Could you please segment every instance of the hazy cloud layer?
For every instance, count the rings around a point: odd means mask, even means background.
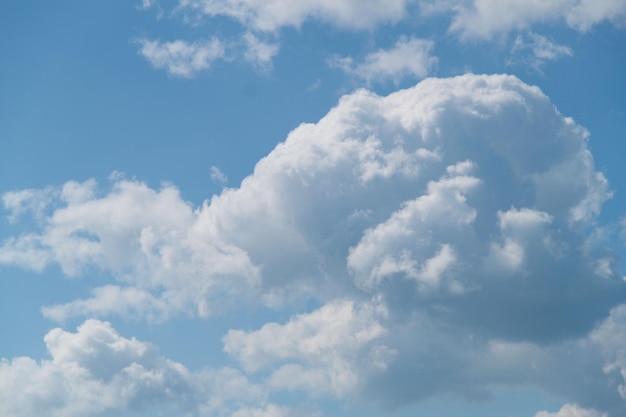
[[[467,75],[448,79],[426,79],[414,87],[382,97],[363,89],[345,97],[317,124],[302,124],[260,162],[238,188],[229,188],[197,208],[182,200],[175,187],[167,184],[156,190],[134,180],[113,177],[111,190],[101,190],[94,181],[69,182],[62,187],[10,192],[2,197],[10,219],[17,223],[32,215],[37,229],[5,240],[0,249],[0,262],[40,271],[55,263],[69,276],[85,276],[95,268],[109,272],[116,282],[93,289],[90,297],[42,309],[45,315],[58,321],[71,316],[105,316],[111,313],[159,321],[180,313],[205,316],[246,304],[300,312],[284,323],[269,323],[256,330],[231,330],[223,337],[224,349],[250,377],[263,378],[266,390],[299,390],[309,395],[369,400],[393,406],[444,393],[476,399],[486,398],[494,386],[533,386],[562,396],[566,401],[619,416],[626,408],[623,304],[626,292],[615,254],[588,239],[604,201],[612,196],[606,178],[596,170],[587,143],[587,131],[559,113],[542,91],[508,75]],[[304,300],[320,306],[311,311],[298,310]],[[269,412],[269,408],[252,407],[250,414]]]

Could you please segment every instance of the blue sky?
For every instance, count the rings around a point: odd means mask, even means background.
[[[8,416],[197,416],[252,417],[346,416],[617,417],[626,414],[626,292],[625,275],[626,205],[623,157],[626,153],[626,3],[622,0],[553,0],[544,2],[480,0],[267,0],[138,0],[130,1],[5,3],[0,19],[0,192],[3,211],[0,227],[0,414]]]

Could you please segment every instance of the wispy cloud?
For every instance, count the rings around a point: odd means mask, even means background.
[[[164,69],[170,74],[174,76],[186,78],[191,78],[200,72],[209,69],[214,61],[225,57],[225,47],[218,39],[214,38],[210,40],[200,40],[192,42],[188,42],[180,40],[169,42],[162,42],[158,40],[154,40],[140,39],[138,42],[140,46],[139,53],[150,62],[151,65],[159,69]]]
[[[279,49],[278,43],[262,39],[253,33],[247,32],[238,39],[232,40],[222,40],[215,38],[208,40],[199,40],[192,42],[177,40],[169,42],[162,42],[158,40],[141,39],[136,42],[140,45],[139,53],[155,68],[163,69],[173,76],[184,78],[193,78],[202,72],[210,69],[214,62],[219,60],[230,61],[238,60],[248,62],[261,71],[268,71],[272,69],[272,62]]]
[[[262,41],[259,37],[252,33],[249,32],[244,34],[242,38],[245,50],[243,55],[246,61],[263,70],[267,70],[271,69],[273,59],[279,51],[279,44],[275,42]]]
[[[267,32],[274,32],[286,26],[299,27],[305,20],[314,19],[332,23],[340,27],[364,29],[371,28],[383,22],[396,21],[405,16],[408,0],[371,0],[365,3],[352,0],[338,0],[330,2],[323,0],[268,0],[264,1],[246,0],[236,2],[220,0],[180,0],[178,9],[198,12],[210,16],[228,16],[238,20],[249,30]]]
[[[559,410],[553,413],[546,411],[542,411],[535,414],[535,417],[607,417],[607,413],[602,413],[596,410],[592,409],[586,409],[575,404],[566,404]]]
[[[367,55],[359,62],[355,62],[354,58],[337,56],[332,57],[327,63],[332,67],[340,69],[350,76],[364,81],[368,84],[375,82],[384,82],[390,80],[397,84],[405,77],[420,78],[426,77],[436,65],[438,60],[430,54],[434,46],[432,41],[414,38],[400,38],[390,49],[380,49]]]
[[[210,170],[210,174],[211,180],[215,183],[219,185],[223,185],[227,183],[228,179],[226,175],[216,166],[211,166]]]
[[[605,21],[611,21],[618,24],[626,19],[626,4],[621,0],[608,0],[604,1],[586,0],[564,0],[542,1],[512,0],[472,0],[465,2],[461,2],[445,0],[424,0],[425,8],[429,13],[438,12],[448,12],[452,14],[453,20],[449,30],[458,34],[465,40],[474,39],[490,39],[496,35],[518,30],[526,30],[537,24],[561,21],[566,23],[570,27],[580,31],[586,31],[595,25]]]
[[[511,56],[507,63],[510,65],[523,65],[528,66],[540,72],[542,67],[547,62],[560,60],[565,57],[569,57],[573,56],[573,52],[571,48],[567,46],[558,44],[552,41],[546,37],[532,32],[525,35],[518,35],[514,41],[511,50]]]

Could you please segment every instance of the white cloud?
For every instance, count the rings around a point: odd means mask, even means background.
[[[162,319],[181,311],[207,316],[239,300],[258,300],[274,307],[302,296],[312,296],[325,300],[354,286],[374,293],[404,277],[428,298],[441,290],[451,296],[475,287],[478,298],[499,290],[493,264],[513,265],[505,275],[529,274],[537,288],[554,288],[542,270],[558,267],[581,285],[593,286],[597,260],[578,247],[578,228],[591,224],[609,194],[607,180],[594,169],[592,156],[586,148],[587,132],[559,114],[539,89],[527,86],[512,76],[466,76],[449,79],[432,79],[384,98],[362,90],[346,97],[318,124],[304,124],[293,131],[285,141],[258,163],[253,174],[244,180],[240,188],[227,189],[198,208],[192,208],[172,185],[156,191],[137,181],[116,179],[110,192],[96,196],[95,182],[69,183],[45,211],[40,230],[7,239],[0,248],[0,262],[38,270],[56,262],[68,276],[81,276],[94,267],[110,272],[120,284],[93,290],[91,298],[43,309],[48,316],[59,320],[73,314],[102,315],[112,312]],[[538,227],[515,227],[527,220]],[[591,291],[600,301],[604,292]],[[527,232],[537,239],[523,238]]]
[[[450,11],[454,15],[450,30],[459,34],[463,39],[491,39],[495,34],[505,33],[516,30],[525,30],[536,24],[563,21],[570,27],[580,31],[585,31],[604,21],[610,21],[617,24],[623,23],[626,18],[626,4],[621,0],[554,0],[550,1],[528,0],[474,0],[462,1],[433,0],[425,2],[425,10],[431,13],[436,12]]]
[[[177,189],[169,185],[160,190],[152,190],[142,183],[121,179],[115,183],[110,193],[102,197],[91,195],[89,199],[64,198],[65,205],[57,208],[46,218],[41,234],[30,233],[5,241],[0,253],[0,262],[16,264],[26,268],[39,271],[51,263],[57,263],[67,276],[80,276],[94,266],[114,274],[125,286],[106,286],[93,290],[91,298],[43,308],[44,315],[62,321],[69,315],[103,315],[113,313],[150,318],[156,320],[167,318],[171,312],[190,311],[203,316],[220,307],[223,300],[209,301],[218,293],[245,296],[256,287],[259,272],[241,249],[220,242],[215,230],[200,230],[197,225],[199,212],[181,199]],[[90,180],[83,184],[84,188],[93,188],[95,183]]]
[[[384,345],[374,343],[386,332],[384,328],[377,322],[378,318],[384,317],[385,313],[381,306],[366,304],[357,304],[351,301],[336,301],[323,306],[311,313],[298,315],[285,324],[270,323],[253,332],[230,330],[224,338],[224,351],[234,358],[249,372],[274,368],[267,382],[274,388],[292,390],[301,389],[314,394],[329,394],[339,397],[344,397],[358,386],[360,378],[370,370],[373,365],[384,368],[387,360],[393,357],[393,351]]]
[[[589,338],[602,347],[606,354],[607,359],[603,370],[608,374],[617,374],[620,381],[618,390],[622,398],[626,399],[626,304],[622,304],[611,311],[610,316],[605,320],[593,332]]]
[[[4,206],[10,212],[8,219],[10,223],[16,223],[20,217],[29,213],[37,220],[41,220],[45,216],[46,211],[55,199],[59,197],[59,192],[52,187],[48,187],[40,190],[32,189],[28,189],[12,192],[7,192],[2,195],[2,202]],[[75,182],[68,182],[68,189],[74,189]],[[87,194],[90,188],[89,184],[85,184],[84,189]]]
[[[142,39],[140,52],[154,67],[165,69],[174,76],[189,78],[206,69],[217,59],[242,59],[264,71],[271,69],[273,57],[279,52],[278,36],[281,29],[288,27],[300,28],[305,22],[315,21],[346,29],[361,30],[372,30],[381,25],[416,19],[427,22],[437,14],[451,14],[449,31],[464,40],[491,40],[494,36],[527,31],[538,25],[549,23],[562,23],[582,33],[607,20],[618,26],[626,25],[626,4],[621,0],[455,0],[372,0],[365,2],[357,0],[239,0],[178,0],[172,14],[182,15],[185,22],[203,22],[207,17],[211,19],[225,17],[238,21],[242,27],[240,38],[226,43],[215,38],[209,40],[164,42]],[[354,57],[336,56],[329,62],[353,76],[369,82],[390,79],[397,83],[404,75],[422,78],[429,74],[438,61],[430,55],[433,43],[412,38],[402,40],[388,50],[382,49],[370,54],[361,62],[356,62]],[[515,57],[523,51],[531,51],[534,56],[511,59],[511,64],[520,60],[538,68],[545,62],[573,54],[569,48],[529,32],[530,41],[518,36],[513,49]],[[159,5],[151,0],[144,0],[139,8],[147,9],[157,5],[162,15]],[[275,39],[271,42],[263,38],[269,35]]]
[[[606,417],[606,414],[597,411],[592,409],[585,409],[580,407],[575,404],[565,404],[558,412],[552,413],[545,411],[538,412],[534,417]]]
[[[140,46],[140,54],[149,61],[152,66],[159,69],[164,69],[171,75],[186,78],[190,78],[205,70],[209,69],[212,64],[215,60],[224,58],[225,54],[225,47],[218,39],[214,38],[210,40],[201,40],[192,42],[188,42],[181,40],[177,40],[170,42],[162,42],[158,40],[154,40],[140,39],[138,42]]]
[[[620,0],[604,0],[600,1],[592,0],[580,0],[575,3],[571,9],[566,12],[565,17],[568,24],[573,27],[583,31],[589,30],[593,26],[605,20],[608,20],[619,25],[623,25],[626,20],[626,4]]]
[[[269,404],[263,408],[242,408],[234,413],[229,417],[319,417],[321,414],[314,412],[301,410],[290,407],[281,406],[273,404]]]
[[[390,80],[397,84],[405,77],[422,78],[426,77],[437,63],[437,59],[430,54],[434,45],[432,41],[415,38],[401,38],[390,49],[380,49],[365,56],[362,62],[355,63],[353,57],[342,57],[336,56],[329,60],[329,65],[340,69],[350,76],[364,80],[369,84],[373,82],[382,82]]]
[[[88,320],[78,327],[76,333],[70,333],[58,328],[51,330],[44,338],[51,359],[38,362],[28,357],[18,357],[11,360],[3,359],[0,363],[0,413],[6,416],[23,417],[48,416],[77,417],[102,415],[114,412],[157,409],[162,412],[173,411],[198,414],[233,408],[241,402],[262,400],[265,394],[261,388],[251,384],[237,371],[226,368],[215,371],[208,370],[192,373],[181,364],[160,356],[152,345],[137,340],[122,337],[106,322]]]
[[[216,166],[211,166],[210,170],[211,174],[211,180],[215,183],[219,185],[223,185],[227,183],[228,179],[226,175]]]
[[[511,50],[512,56],[508,63],[511,64],[522,64],[527,65],[539,71],[542,65],[549,61],[556,61],[564,57],[573,56],[572,48],[562,45],[560,45],[541,35],[531,32],[526,35],[518,35],[514,42]]]
[[[168,317],[171,306],[148,291],[133,287],[124,288],[112,284],[96,288],[91,291],[91,298],[75,300],[68,303],[42,307],[41,312],[45,317],[60,323],[70,317],[83,316],[101,317],[114,314],[126,317],[144,318],[152,322],[160,322]]]
[[[141,10],[146,10],[152,7],[154,7],[158,4],[157,0],[141,0],[141,5],[140,5],[137,7]]]
[[[455,176],[429,183],[425,194],[412,201],[405,202],[403,208],[396,212],[386,221],[367,231],[357,245],[351,249],[347,261],[349,267],[358,286],[365,288],[374,288],[380,285],[381,281],[399,275],[416,280],[421,288],[433,289],[439,286],[442,276],[455,260],[454,249],[448,242],[430,239],[422,232],[428,230],[428,234],[439,236],[450,235],[450,241],[459,240],[454,235],[457,230],[462,234],[464,229],[473,222],[477,212],[466,204],[465,194],[481,183],[477,178],[466,176]]]
[[[226,16],[236,19],[251,30],[271,32],[287,26],[298,27],[305,21],[311,19],[316,19],[332,23],[340,27],[355,28],[359,29],[370,28],[380,23],[397,21],[404,17],[406,12],[407,0],[376,0],[365,2],[357,0],[340,0],[336,1],[314,0],[305,1],[297,0],[244,0],[236,2],[225,0],[179,0],[179,9],[194,11],[211,16]]]
[[[258,68],[266,70],[271,69],[273,57],[279,52],[279,45],[276,43],[272,43],[264,41],[252,33],[249,32],[244,34],[242,39],[245,46],[244,59]]]
[[[180,198],[177,188],[167,185],[155,190],[140,182],[115,177],[111,190],[101,192],[93,181],[51,189],[52,199],[8,198],[9,216],[17,210],[18,227],[33,212],[36,220],[29,232],[6,239],[0,248],[0,262],[37,270],[56,263],[69,276],[87,275],[94,269],[104,270],[116,281],[92,290],[91,297],[45,308],[44,313],[57,320],[76,315],[120,314],[159,320],[181,312],[205,316],[230,307],[260,303],[292,312],[296,307],[318,303],[319,309],[297,315],[285,324],[270,323],[255,331],[233,330],[224,338],[225,351],[255,378],[262,378],[271,390],[302,390],[308,394],[367,399],[395,405],[445,393],[483,399],[493,386],[534,386],[561,395],[566,401],[623,415],[621,353],[610,346],[620,345],[592,332],[625,297],[625,286],[614,254],[587,242],[603,202],[611,196],[606,178],[596,170],[587,143],[589,133],[561,114],[541,91],[511,76],[466,75],[448,79],[428,79],[411,88],[382,97],[362,89],[344,97],[320,122],[302,124],[260,162],[238,188],[228,188],[196,208]]]
[[[177,40],[169,42],[163,42],[156,40],[141,39],[137,42],[140,46],[139,52],[154,68],[166,70],[169,74],[177,77],[190,78],[197,76],[200,72],[209,70],[214,62],[218,60],[232,61],[236,59],[245,61],[262,71],[271,71],[273,59],[280,49],[278,43],[265,40],[253,33],[247,32],[236,40],[221,40],[214,37],[210,40],[199,40],[192,42]]]

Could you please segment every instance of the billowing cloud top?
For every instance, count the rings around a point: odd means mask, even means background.
[[[256,332],[232,331],[224,337],[225,351],[250,374],[269,370],[268,384],[276,389],[299,389],[341,397],[376,392],[371,397],[396,404],[426,396],[433,392],[454,392],[471,397],[483,395],[491,385],[529,383],[551,386],[552,390],[595,406],[593,395],[577,395],[568,384],[572,371],[563,366],[529,373],[527,365],[560,357],[560,347],[574,342],[567,352],[593,357],[592,390],[611,392],[607,398],[619,405],[620,378],[609,384],[606,375],[624,370],[622,363],[603,369],[601,351],[618,356],[600,327],[595,338],[580,343],[626,295],[614,253],[588,244],[586,236],[609,193],[607,180],[595,169],[585,130],[560,114],[541,91],[509,75],[466,75],[448,79],[429,79],[383,98],[364,89],[346,96],[318,123],[301,125],[259,163],[238,188],[227,189],[195,209],[169,184],[156,191],[137,181],[114,177],[112,189],[102,195],[94,181],[66,183],[62,188],[7,193],[2,198],[15,222],[32,211],[40,229],[5,240],[0,251],[0,262],[39,270],[56,263],[68,276],[85,275],[94,267],[110,272],[118,282],[93,289],[92,297],[43,308],[44,315],[59,321],[71,316],[130,315],[160,321],[180,312],[208,316],[243,302],[296,310],[299,300],[312,299],[322,307],[296,317],[286,324],[268,324]],[[399,391],[388,384],[390,380],[424,381]],[[60,334],[52,333],[47,338],[55,361],[59,354],[51,343]],[[287,384],[295,375],[303,376],[300,385]],[[287,341],[279,347],[267,342],[278,338]]]
[[[49,263],[58,263],[66,274],[74,276],[93,266],[110,271],[126,286],[98,288],[91,302],[77,301],[45,309],[47,315],[60,319],[69,315],[136,311],[140,316],[192,309],[204,316],[224,302],[224,295],[254,297],[261,295],[266,304],[280,303],[290,292],[326,299],[340,287],[342,292],[352,289],[369,294],[388,294],[406,286],[422,303],[434,300],[460,311],[498,303],[502,314],[538,314],[556,304],[561,308],[580,310],[583,300],[590,322],[571,321],[585,327],[606,310],[605,301],[615,297],[616,274],[611,268],[611,254],[601,257],[584,249],[582,231],[589,226],[610,194],[604,175],[596,171],[586,144],[587,131],[561,115],[537,88],[527,86],[514,77],[467,75],[450,79],[429,79],[414,87],[383,98],[363,90],[342,98],[338,106],[318,123],[301,125],[270,153],[236,189],[227,189],[194,211],[171,185],[155,191],[138,182],[117,178],[110,193],[98,197],[96,182],[68,183],[62,189],[8,193],[3,198],[14,219],[29,208],[40,211],[41,231],[6,240],[0,252],[0,260],[40,270]],[[545,333],[569,332],[561,321],[546,325]],[[513,306],[506,296],[514,294],[520,303]],[[573,282],[577,291],[563,294]],[[484,316],[475,320],[487,325]]]

